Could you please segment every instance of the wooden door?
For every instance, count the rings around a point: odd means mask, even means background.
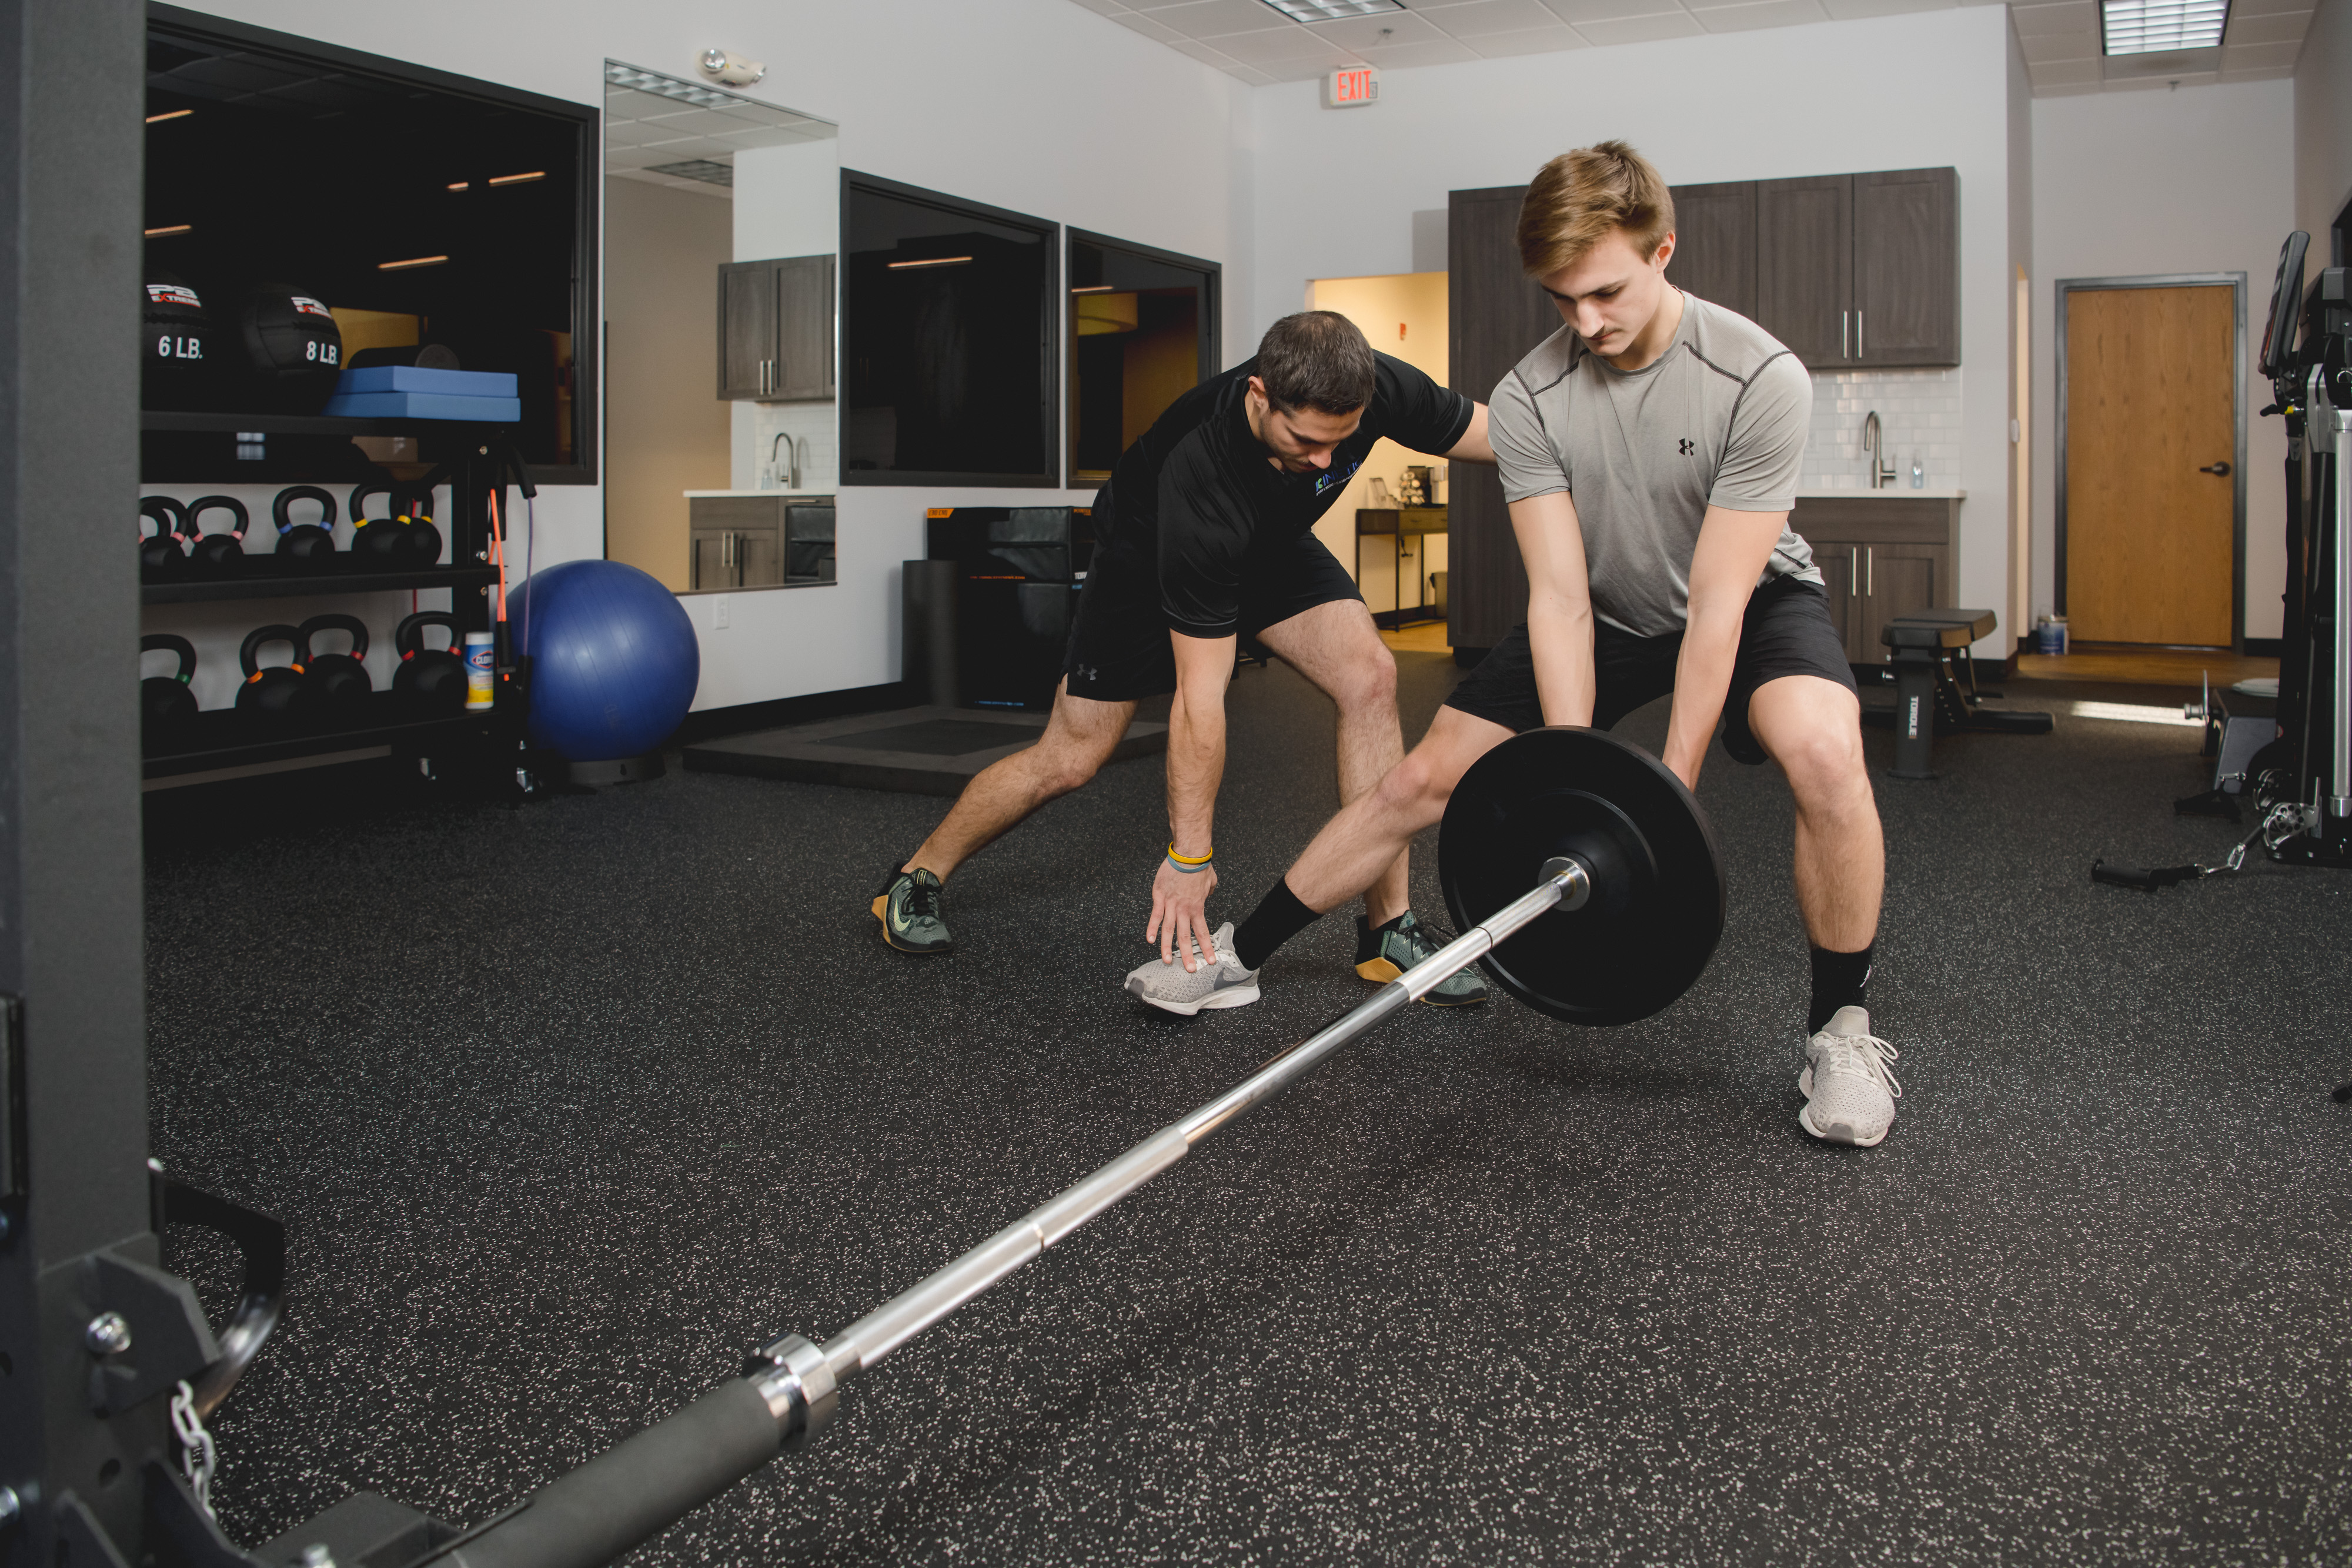
[[[1758,182],[1757,321],[1790,350],[1810,368],[1834,370],[1849,362],[1853,281],[1853,176],[1842,175]]]
[[[782,259],[774,264],[777,304],[777,361],[771,395],[778,399],[815,400],[834,396],[835,317],[834,256],[826,255]]]
[[[1756,313],[1757,190],[1754,181],[1673,187],[1677,243],[1667,270],[1669,280],[1691,294],[1754,319]]]
[[[1956,171],[1948,167],[1853,175],[1853,333],[1850,363],[1857,367],[1952,365],[1959,362],[1958,180]]]
[[[1484,403],[1491,399],[1494,387],[1528,352],[1563,324],[1547,295],[1523,275],[1515,232],[1524,186],[1452,192],[1449,200],[1449,383],[1454,389]],[[1449,470],[1448,639],[1456,649],[1491,649],[1526,615],[1528,583],[1495,468],[1483,465],[1454,464]]]
[[[718,280],[719,395],[719,399],[752,399],[767,395],[770,367],[777,355],[777,317],[776,276],[771,262],[755,261],[720,265]]]
[[[2065,293],[2065,373],[2061,392],[2065,443],[2059,504],[2063,555],[2063,596],[2073,638],[2083,642],[2228,646],[2234,638],[2236,412],[2232,373],[2236,301],[2233,287],[2220,285],[2075,289]]]

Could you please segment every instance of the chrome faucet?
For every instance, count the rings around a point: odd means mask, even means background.
[[[789,433],[780,432],[772,441],[770,466],[776,474],[782,488],[791,492],[800,488],[801,479],[797,443]],[[779,444],[786,446],[788,465],[780,468],[776,463],[776,453]]]
[[[1862,444],[1869,464],[1870,487],[1874,489],[1890,485],[1897,478],[1897,471],[1893,465],[1885,462],[1884,437],[1880,418],[1874,410],[1867,413],[1864,426]]]

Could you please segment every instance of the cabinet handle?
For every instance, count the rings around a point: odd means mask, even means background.
[[[1849,598],[1860,598],[1862,580],[1860,557],[1860,551],[1858,548],[1850,548],[1849,587]]]
[[[1867,548],[1864,551],[1865,582],[1865,595],[1874,597],[1874,548]]]
[[[1857,308],[1854,314],[1855,359],[1864,358],[1864,312]]]
[[[1841,310],[1841,347],[1840,353],[1841,359],[1849,358],[1848,340],[1851,312],[1847,310]]]

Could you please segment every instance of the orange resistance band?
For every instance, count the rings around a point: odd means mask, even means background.
[[[489,505],[493,528],[492,541],[492,551],[499,569],[499,591],[497,611],[497,620],[503,624],[508,620],[507,602],[507,565],[503,551],[503,532],[499,512],[498,495],[495,491],[490,495]]]

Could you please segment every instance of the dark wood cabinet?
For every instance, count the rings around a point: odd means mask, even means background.
[[[826,399],[835,395],[835,257],[824,255],[721,264],[718,273],[719,397],[723,400],[792,401]]]
[[[1672,187],[1675,214],[1676,247],[1666,270],[1669,281],[1691,294],[1754,319],[1757,310],[1757,184],[1752,181]]]
[[[1843,175],[1759,182],[1758,187],[1757,321],[1812,369],[1850,368],[1853,217],[1852,177]]]
[[[1935,168],[1853,175],[1853,249],[1854,365],[1876,367],[1955,365],[1959,359],[1958,228],[1957,173],[1951,168]]]
[[[689,591],[705,591],[725,589],[814,585],[835,581],[835,510],[831,497],[777,495],[693,497],[689,511],[690,559]]]
[[[1561,320],[1547,294],[1524,276],[1515,236],[1523,186],[1451,192],[1449,201],[1449,371],[1452,388],[1482,402],[1490,401],[1496,384],[1532,349],[1561,326]],[[1456,462],[1449,467],[1448,630],[1457,654],[1494,647],[1526,614],[1528,586],[1495,468]]]
[[[1807,540],[1824,578],[1832,620],[1840,631],[1850,664],[1866,666],[1885,663],[1888,652],[1879,641],[1882,629],[1895,618],[1950,603],[1957,592],[1955,577],[1959,500],[1948,497],[1901,497],[1859,492],[1852,497],[1800,497],[1790,517],[1790,527]]]

